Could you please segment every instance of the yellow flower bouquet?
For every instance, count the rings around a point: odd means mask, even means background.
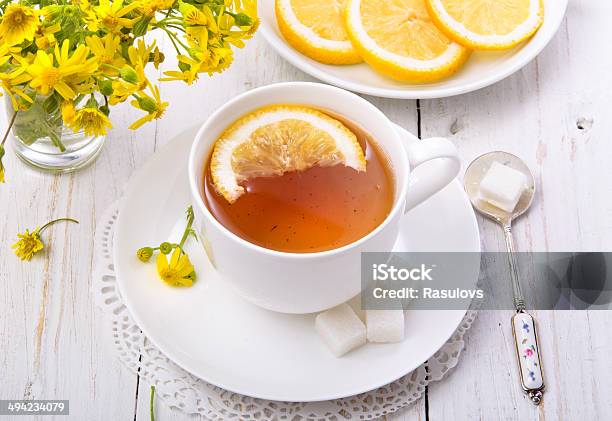
[[[9,128],[22,143],[30,145],[43,139],[59,151],[66,151],[65,140],[80,133],[84,142],[103,137],[112,126],[109,116],[111,107],[127,101],[145,114],[129,127],[134,129],[163,115],[168,103],[161,99],[158,86],[147,78],[145,71],[148,65],[158,67],[165,59],[154,41],[147,41],[144,36],[155,30],[168,37],[176,52],[178,68],[164,73],[160,81],[181,81],[192,84],[201,72],[210,75],[227,69],[233,61],[233,47],[241,48],[257,29],[256,0],[50,0],[8,1],[0,1],[0,83],[9,100]],[[0,144],[0,181],[4,181],[4,168],[1,163],[6,135]]]

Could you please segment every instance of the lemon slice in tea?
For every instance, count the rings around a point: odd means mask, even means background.
[[[273,105],[258,109],[242,117],[225,130],[215,144],[210,164],[213,183],[218,192],[230,203],[235,202],[246,190],[239,184],[249,178],[279,176],[287,172],[304,170],[314,166],[327,167],[337,165],[344,165],[359,171],[366,171],[366,162],[364,153],[355,135],[343,124],[324,113],[308,107],[293,105]]]

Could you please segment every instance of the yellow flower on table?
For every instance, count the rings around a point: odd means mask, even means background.
[[[40,231],[39,229],[34,230],[31,234],[28,229],[22,234],[17,234],[19,239],[12,247],[15,251],[15,253],[21,260],[30,261],[34,254],[40,251],[45,247],[41,240],[39,235]]]
[[[25,40],[32,40],[40,22],[37,11],[27,6],[12,3],[7,6],[0,24],[0,39],[5,43],[9,45],[14,45],[19,44]]]
[[[65,221],[70,222],[79,223],[76,219],[70,218],[60,218],[51,221],[37,228],[30,233],[27,228],[23,234],[17,234],[19,240],[12,245],[12,247],[16,255],[22,260],[26,261],[30,261],[33,255],[44,249],[44,244],[41,239],[41,234],[45,229],[58,222]]]
[[[191,286],[195,278],[195,270],[187,255],[181,251],[182,250],[178,247],[174,249],[169,262],[166,255],[160,253],[157,257],[157,268],[158,274],[163,281],[169,285],[174,286]]]
[[[74,88],[71,84],[78,83],[85,79],[90,78],[92,73],[97,69],[97,62],[95,58],[86,59],[89,53],[89,49],[81,44],[70,57],[69,52],[69,41],[65,40],[60,49],[56,44],[53,54],[45,53],[44,51],[38,50],[33,63],[27,67],[26,71],[32,78],[30,86],[35,89],[41,94],[46,95],[53,89],[59,93],[64,99],[69,100],[73,99],[76,95]],[[54,59],[58,61],[56,67]]]
[[[102,136],[106,134],[107,129],[113,128],[110,121],[106,115],[96,108],[90,107],[86,107],[76,111],[75,115],[70,122],[66,122],[69,127],[74,131],[77,132],[82,129],[87,135]]]

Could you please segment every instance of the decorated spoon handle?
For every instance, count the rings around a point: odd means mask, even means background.
[[[518,266],[514,252],[514,244],[510,222],[503,225],[510,268],[513,293],[513,299],[516,312],[512,319],[512,328],[522,387],[535,405],[539,405],[542,398],[544,387],[543,373],[536,329],[536,324],[534,319],[530,314],[525,311],[525,302],[521,290],[518,270]]]
[[[529,396],[532,402],[536,405],[540,404],[542,397],[544,388],[543,371],[536,329],[536,324],[534,319],[530,314],[523,311],[518,311],[512,318],[512,328],[521,381],[523,389]]]

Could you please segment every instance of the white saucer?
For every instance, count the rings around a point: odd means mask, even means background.
[[[447,97],[473,91],[493,84],[509,76],[519,70],[539,54],[551,40],[559,27],[564,17],[568,0],[543,0],[545,9],[545,18],[542,26],[531,40],[511,50],[497,53],[485,52],[474,52],[463,69],[451,77],[435,83],[418,85],[396,82],[375,72],[365,64],[345,66],[336,66],[319,63],[294,50],[285,40],[278,30],[274,9],[274,0],[259,0],[259,13],[261,20],[261,32],[264,37],[278,53],[297,68],[324,82],[356,92],[387,98],[420,99]]]
[[[389,383],[417,368],[443,345],[456,329],[465,311],[412,311],[407,315],[406,340],[398,344],[369,344],[341,358],[334,358],[314,331],[314,315],[286,315],[263,310],[247,302],[233,292],[211,266],[200,246],[192,240],[188,248],[199,278],[192,288],[169,288],[158,279],[154,263],[142,264],[135,256],[136,249],[146,245],[154,246],[172,237],[177,238],[184,227],[184,211],[190,202],[186,165],[189,149],[195,134],[195,129],[183,133],[159,151],[133,178],[126,191],[117,222],[114,243],[114,259],[120,292],[134,319],[149,339],[170,358],[183,368],[208,382],[234,392],[268,400],[295,401],[319,401],[354,395]],[[459,183],[455,181],[430,200],[407,214],[395,251],[480,251],[479,234],[475,217],[469,201]],[[415,137],[398,127],[406,137]]]

